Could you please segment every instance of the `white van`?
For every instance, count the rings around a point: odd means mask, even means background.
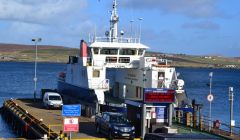
[[[47,109],[54,108],[61,108],[63,104],[62,98],[61,97],[59,93],[53,92],[47,92],[44,94],[43,101],[44,105]]]

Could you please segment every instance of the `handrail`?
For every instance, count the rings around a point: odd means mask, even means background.
[[[194,118],[196,119],[194,120],[193,121],[193,117],[192,113],[190,113],[187,115],[185,115],[187,114],[182,112],[180,116],[179,115],[176,111],[176,115],[174,119],[175,123],[178,124],[184,125],[184,126],[196,129],[200,131],[202,131],[216,135],[222,137],[229,139],[239,139],[240,137],[240,127],[238,126],[233,127],[233,131],[234,130],[232,134],[228,131],[229,127],[230,127],[229,124],[224,123],[220,122],[220,124],[216,125],[216,121],[217,120],[213,121],[208,118],[208,116],[202,116],[199,118],[200,117],[196,115]],[[209,124],[209,120],[210,122],[210,127]]]
[[[25,116],[24,120],[25,120],[27,124],[35,125],[36,126],[42,130],[42,132],[43,130],[45,134],[48,134],[49,131],[53,132],[52,130],[42,123],[43,122],[39,120],[34,117],[22,108],[15,103],[15,102],[11,100],[8,100],[4,102],[4,106],[9,107],[7,108],[13,112],[14,110],[14,108],[18,110],[15,110],[19,112],[20,115],[20,113]],[[58,134],[54,133],[52,133],[52,134],[47,137],[53,138],[56,138]],[[15,115],[17,115],[16,113]]]
[[[116,38],[102,37],[96,37],[92,39],[92,42],[111,42],[126,43],[140,43],[140,39],[138,38],[126,38],[120,37]]]

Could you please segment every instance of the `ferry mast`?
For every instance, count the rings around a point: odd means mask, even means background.
[[[110,42],[114,42],[117,41],[118,27],[119,15],[118,17],[117,10],[117,0],[114,0],[113,3],[113,10],[111,12],[110,24],[110,28],[109,39],[112,41]]]

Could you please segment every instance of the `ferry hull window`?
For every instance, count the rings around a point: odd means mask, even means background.
[[[100,77],[100,71],[98,70],[93,70],[93,77]]]
[[[118,49],[101,49],[100,54],[111,55],[117,55],[118,53]]]
[[[121,49],[120,51],[120,55],[136,55],[136,50],[134,49]]]
[[[98,54],[99,50],[99,48],[95,48],[93,49],[94,53],[94,54]]]

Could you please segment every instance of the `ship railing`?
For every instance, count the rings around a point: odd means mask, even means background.
[[[116,38],[102,37],[96,37],[92,39],[92,42],[111,42],[126,43],[140,43],[140,39],[138,38],[126,38],[120,37]]]
[[[89,88],[94,89],[109,89],[109,79],[105,79],[99,82],[99,79],[88,79],[89,83]]]
[[[230,133],[230,124],[225,123],[220,120],[213,120],[208,118],[210,117],[206,116],[203,116],[203,115],[199,117],[198,115],[193,116],[192,113],[188,112],[176,112],[173,120],[174,124],[178,125],[179,126],[183,126],[186,128],[188,128],[192,130],[190,131],[194,130],[208,133],[212,134],[228,139],[240,139],[240,126],[232,126],[232,133]]]

